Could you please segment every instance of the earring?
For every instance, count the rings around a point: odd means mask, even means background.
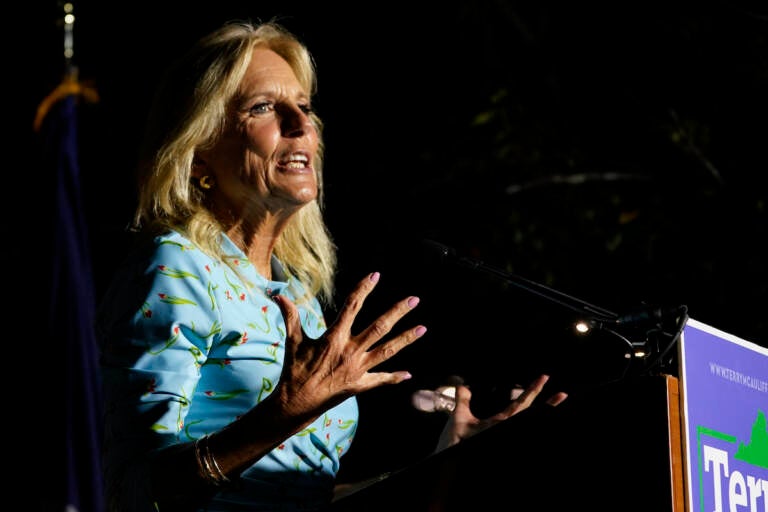
[[[201,188],[207,190],[212,188],[215,184],[215,180],[212,176],[208,175],[205,175],[199,178],[199,184]]]

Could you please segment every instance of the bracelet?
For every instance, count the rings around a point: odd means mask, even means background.
[[[210,435],[206,434],[195,441],[194,446],[195,455],[198,466],[206,481],[217,487],[225,486],[231,483],[230,479],[224,474],[210,450],[208,440]]]

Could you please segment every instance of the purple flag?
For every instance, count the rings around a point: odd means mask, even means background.
[[[63,448],[55,447],[57,464],[61,461],[61,485],[55,484],[55,495],[41,497],[45,509],[72,512],[100,512],[104,511],[101,463],[101,391],[99,378],[97,350],[93,324],[95,313],[95,289],[87,227],[81,191],[77,133],[78,123],[77,106],[81,98],[74,92],[65,94],[51,104],[40,127],[43,164],[46,178],[53,180],[52,231],[50,288],[49,333],[52,346],[48,356],[56,360],[47,362],[55,393],[65,395],[62,412],[63,428],[55,424],[49,427],[59,438],[50,440]]]

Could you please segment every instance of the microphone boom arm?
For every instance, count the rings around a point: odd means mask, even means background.
[[[619,318],[618,314],[541,284],[514,274],[509,273],[488,265],[481,261],[457,257],[457,264],[475,270],[479,270],[499,278],[515,286],[580,314],[586,314],[589,318],[599,322],[611,322]]]
[[[450,261],[458,266],[488,274],[525,291],[529,292],[578,314],[586,316],[583,320],[590,322],[590,327],[604,330],[624,340],[632,347],[649,347],[648,337],[664,335],[670,338],[665,347],[658,347],[650,351],[658,355],[647,369],[665,365],[664,359],[669,357],[671,348],[680,336],[688,318],[686,305],[681,305],[670,308],[663,308],[647,306],[636,311],[621,315],[546,286],[542,284],[502,270],[475,259],[459,256],[454,249],[432,240],[424,240],[425,245],[432,251],[438,253],[441,259]],[[645,340],[635,343],[617,331],[624,328],[640,330]],[[670,317],[674,322],[674,328],[668,333],[663,325]]]

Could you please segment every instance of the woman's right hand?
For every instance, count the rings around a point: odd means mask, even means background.
[[[426,327],[419,325],[408,329],[387,340],[383,341],[397,323],[419,303],[419,297],[410,296],[401,300],[356,334],[352,332],[354,322],[366,299],[379,281],[380,273],[374,272],[361,280],[347,298],[336,319],[318,339],[306,337],[301,327],[298,308],[284,296],[275,297],[285,316],[286,330],[286,350],[282,376],[273,393],[277,393],[285,412],[292,415],[315,417],[353,395],[387,384],[397,384],[412,377],[407,371],[381,372],[370,371],[422,336],[426,331]]]

